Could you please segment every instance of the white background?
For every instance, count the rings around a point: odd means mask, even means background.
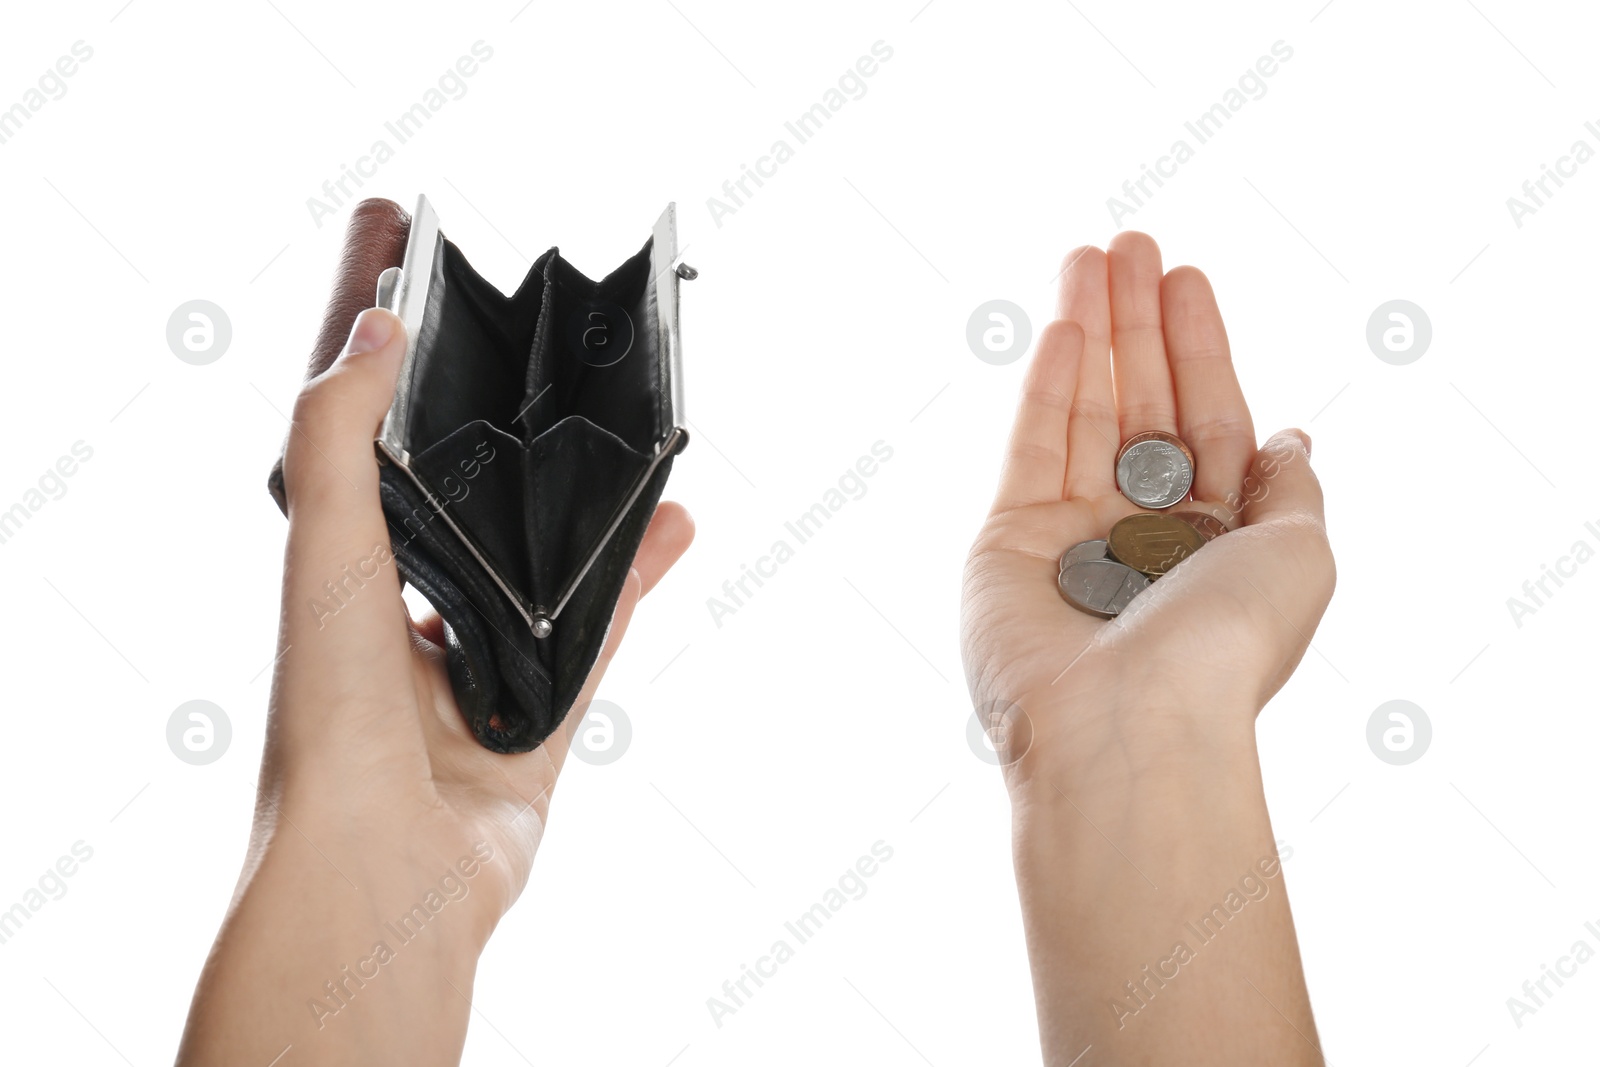
[[[682,304],[690,413],[697,435],[668,488],[699,520],[695,548],[645,604],[601,693],[632,718],[633,746],[612,766],[569,765],[531,884],[483,959],[466,1063],[1026,1063],[1039,1059],[999,775],[970,752],[956,624],[959,567],[986,506],[1023,366],[980,363],[964,340],[972,309],[1000,297],[1047,321],[1061,256],[1115,231],[1106,203],[1280,39],[1294,55],[1146,206],[1126,220],[1213,278],[1261,436],[1291,424],[1311,431],[1340,571],[1339,592],[1299,672],[1259,720],[1261,754],[1318,1021],[1332,1063],[1494,1065],[1589,1059],[1600,963],[1588,965],[1518,1029],[1505,1002],[1600,919],[1600,866],[1591,841],[1597,725],[1592,666],[1600,562],[1587,565],[1519,628],[1505,602],[1600,522],[1593,484],[1595,233],[1600,161],[1587,165],[1519,228],[1505,202],[1600,119],[1594,16],[1577,5],[1349,0],[1238,4],[813,3],[782,6],[667,0],[612,5],[193,3],[110,0],[9,10],[0,44],[0,107],[12,105],[78,39],[94,55],[0,152],[6,340],[0,511],[16,503],[80,439],[94,455],[0,552],[8,655],[0,908],[11,906],[79,839],[94,855],[0,952],[6,1060],[151,1065],[172,1059],[196,975],[234,885],[248,832],[277,616],[282,519],[264,488],[333,271],[347,210],[317,227],[305,204],[481,38],[494,57],[361,191],[410,204],[424,191],[474,265],[507,290],[548,244],[596,276],[638,248],[665,201],[678,201],[686,259],[702,271]],[[747,1006],[717,1029],[704,1004],[881,839],[895,857]],[[881,439],[895,456],[745,607],[715,626],[706,604]],[[744,206],[717,225],[705,205],[881,39],[894,58]],[[167,717],[189,699],[214,700],[232,719],[232,748],[211,766],[186,766],[166,748]],[[1364,339],[1372,309],[1395,297],[1417,302],[1433,321],[1432,347],[1408,367],[1379,362]],[[1393,697],[1424,707],[1435,735],[1422,760],[1390,767],[1367,749],[1367,717]],[[225,308],[235,335],[223,359],[191,367],[166,347],[167,316],[196,297]]]

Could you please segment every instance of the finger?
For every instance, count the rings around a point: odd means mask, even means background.
[[[1119,441],[1110,357],[1111,323],[1106,254],[1098,248],[1087,246],[1070,252],[1063,267],[1057,316],[1080,324],[1085,337],[1068,436],[1068,457],[1064,489],[1067,498],[1100,496],[1115,492],[1114,463]]]
[[[644,589],[638,569],[630,569],[615,607],[605,643],[581,691],[560,724],[534,751],[507,756],[489,752],[474,739],[451,699],[447,714],[437,715],[431,729],[447,733],[453,739],[450,746],[430,746],[436,778],[441,777],[441,767],[449,767],[449,776],[477,784],[496,776],[514,800],[509,825],[520,833],[530,849],[536,848],[548,823],[554,790],[576,734],[584,727],[584,720],[601,680],[620,646]],[[436,674],[436,683],[448,690],[450,683],[441,665]]]
[[[1108,272],[1115,395],[1121,441],[1145,431],[1177,432],[1177,411],[1162,325],[1162,271],[1160,251],[1155,241],[1143,233],[1124,231],[1114,237],[1108,250]]]
[[[1225,328],[1211,285],[1201,271],[1184,265],[1169,272],[1161,284],[1162,321],[1177,401],[1179,435],[1194,452],[1196,463],[1194,495],[1197,500],[1219,501],[1240,490],[1256,449],[1251,416],[1234,369]]]
[[[1062,499],[1068,459],[1068,440],[1072,408],[1085,341],[1084,331],[1075,321],[1055,320],[1042,330],[1035,353],[1024,380],[1019,408],[1008,446],[994,508],[998,511]]]
[[[290,524],[284,584],[284,639],[296,661],[305,667],[300,676],[322,680],[331,688],[359,688],[363,677],[405,678],[409,644],[387,525],[380,504],[373,440],[391,400],[406,337],[398,319],[386,310],[370,309],[359,317],[345,350],[330,368],[307,384],[296,403],[285,458]],[[312,704],[325,707],[332,693],[324,691]],[[374,639],[374,633],[392,633],[393,640]]]
[[[618,599],[606,638],[595,665],[561,726],[542,746],[557,772],[563,766],[574,734],[579,728],[608,667],[618,651],[640,600],[657,583],[688,548],[694,536],[694,526],[687,510],[671,501],[660,504],[653,516]]]
[[[1243,528],[1222,538],[1240,538],[1239,547],[1249,554],[1250,565],[1246,580],[1256,594],[1253,613],[1262,632],[1281,636],[1283,656],[1275,671],[1265,674],[1258,707],[1280,688],[1301,659],[1333,593],[1337,573],[1325,529],[1323,492],[1310,464],[1309,437],[1299,430],[1285,430],[1273,436],[1253,458],[1244,482]]]
[[[648,593],[687,550],[695,535],[694,523],[686,509],[675,502],[667,501],[658,505],[633,562],[633,567],[641,577],[640,597]]]
[[[1319,531],[1324,527],[1324,502],[1321,486],[1310,464],[1310,437],[1296,428],[1276,433],[1252,458],[1250,469],[1245,478],[1239,510],[1245,525],[1251,526],[1275,523],[1286,525],[1303,525]]]
[[[607,669],[618,651],[644,590],[642,576],[636,568],[630,570],[614,611],[607,637],[593,669],[561,725],[543,746],[558,773],[563,765],[574,734],[578,731]]]
[[[345,348],[332,366],[306,384],[296,400],[285,457],[286,484],[291,523],[298,517],[314,524],[343,524],[360,513],[382,525],[381,514],[376,512],[378,476],[373,441],[392,402],[395,384],[407,341],[400,319],[386,310],[370,308],[357,318]]]
[[[503,777],[511,791],[533,815],[526,827],[536,840],[548,820],[548,813],[556,780],[566,760],[575,734],[582,728],[587,711],[610,664],[620,648],[641,597],[681,556],[693,539],[693,523],[684,507],[669,501],[659,505],[618,598],[602,649],[587,679],[561,724],[535,751],[511,757],[495,757],[492,770]],[[473,758],[481,758],[483,751],[467,732],[458,714],[454,719],[452,732],[460,734]],[[647,581],[641,569],[649,570],[653,577]]]
[[[357,204],[351,212],[332,289],[308,363],[307,381],[325,372],[341,351],[359,313],[372,305],[378,277],[388,267],[401,265],[409,233],[410,216],[397,205],[385,199],[366,199]],[[269,489],[281,508],[287,511],[281,456],[269,475]]]
[[[618,599],[606,638],[595,665],[562,725],[544,746],[558,773],[563,764],[574,733],[578,730],[608,667],[618,651],[640,600],[665,574],[689,547],[694,535],[693,523],[686,509],[674,502],[663,502],[656,510]]]
[[[418,635],[433,645],[443,646],[445,642],[444,624],[442,618],[437,611],[430,608],[424,611],[418,616],[411,618],[412,627]]]
[[[651,590],[684,553],[692,542],[695,530],[692,519],[682,505],[668,501],[660,504],[653,516],[632,565],[641,574],[642,586],[641,596]],[[445,640],[442,617],[430,607],[411,619],[412,626],[418,635],[434,645],[443,645]]]

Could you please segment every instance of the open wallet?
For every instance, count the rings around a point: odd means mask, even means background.
[[[597,283],[582,274],[551,248],[535,262],[509,298],[480,276],[443,232],[425,196],[411,216],[401,264],[381,270],[376,301],[402,319],[408,342],[393,401],[376,439],[382,503],[400,576],[426,597],[443,618],[449,676],[461,711],[477,739],[490,750],[511,754],[534,749],[559,727],[596,663],[618,597],[678,452],[688,443],[681,393],[678,283],[696,272],[676,262],[675,205],[668,205],[642,249]],[[271,483],[282,504],[281,469]]]

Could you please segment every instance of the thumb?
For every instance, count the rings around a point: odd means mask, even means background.
[[[330,367],[307,383],[296,402],[285,458],[284,477],[290,519],[284,583],[283,640],[317,677],[333,678],[343,662],[359,672],[371,670],[376,646],[372,634],[380,631],[390,636],[381,654],[392,659],[387,677],[403,677],[409,651],[389,530],[381,505],[374,440],[391,400],[406,340],[401,320],[386,310],[368,309],[357,318],[344,349]]]
[[[405,333],[399,318],[384,309],[370,308],[360,313],[342,352],[327,370],[308,381],[297,399],[285,453],[284,480],[292,520],[296,511],[348,520],[353,509],[377,505],[377,475],[373,443],[379,426],[392,401],[395,384],[405,348]]]
[[[1244,525],[1277,524],[1310,526],[1320,531],[1324,525],[1324,502],[1321,486],[1310,464],[1310,439],[1302,430],[1288,429],[1276,434],[1254,455],[1246,478],[1241,501]]]
[[[1274,671],[1268,666],[1267,681],[1260,694],[1261,705],[1283,684],[1302,656],[1335,588],[1336,567],[1325,529],[1323,492],[1310,464],[1309,439],[1301,430],[1285,430],[1273,436],[1254,456],[1244,485],[1243,527],[1222,539],[1235,538],[1235,547],[1248,553],[1247,569],[1239,572],[1259,597],[1252,600],[1261,632],[1279,634],[1286,652]]]

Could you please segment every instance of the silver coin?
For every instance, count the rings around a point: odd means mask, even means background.
[[[1113,618],[1126,608],[1137,595],[1151,585],[1151,580],[1139,572],[1112,560],[1100,559],[1073,563],[1061,572],[1058,581],[1060,593],[1069,603],[1083,611],[1104,618]]]
[[[1081,542],[1072,546],[1063,553],[1060,560],[1060,570],[1064,571],[1068,567],[1074,563],[1108,558],[1108,542],[1103,539],[1095,539]]]
[[[1118,462],[1116,472],[1119,489],[1129,500],[1143,507],[1158,509],[1169,507],[1181,501],[1187,496],[1193,481],[1193,468],[1188,458],[1180,448],[1164,440],[1145,440],[1127,447]]]

